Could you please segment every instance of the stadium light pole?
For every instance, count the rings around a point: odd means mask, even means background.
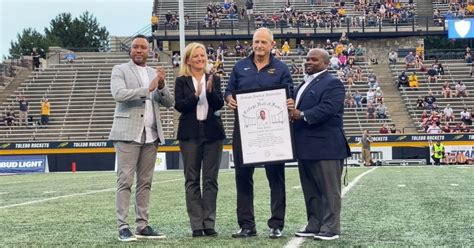
[[[180,48],[180,52],[181,56],[183,56],[185,55],[181,53],[185,50],[185,27],[184,8],[184,0],[179,0],[179,30]]]

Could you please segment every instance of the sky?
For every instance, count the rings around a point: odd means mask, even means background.
[[[17,34],[26,28],[30,27],[43,34],[44,34],[44,28],[48,27],[51,20],[59,14],[64,12],[72,14],[73,18],[78,17],[87,10],[96,17],[99,24],[106,27],[111,36],[131,36],[139,30],[149,24],[152,10],[153,0],[0,0],[0,60],[7,54],[12,40],[16,40]]]

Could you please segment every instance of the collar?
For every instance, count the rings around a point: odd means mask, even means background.
[[[328,70],[326,69],[324,70],[323,70],[319,72],[315,73],[311,75],[305,74],[304,77],[304,81],[306,82],[310,82],[321,75]]]

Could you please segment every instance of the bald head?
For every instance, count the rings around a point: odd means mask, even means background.
[[[330,58],[329,53],[325,50],[316,48],[310,50],[307,55],[306,60],[304,64],[305,68],[305,73],[309,75],[312,75],[316,73],[320,72],[328,68]]]

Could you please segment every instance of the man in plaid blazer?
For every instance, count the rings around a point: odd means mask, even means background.
[[[116,152],[117,170],[116,211],[117,216],[120,241],[133,241],[138,238],[151,239],[165,238],[164,235],[154,230],[148,224],[150,192],[154,169],[158,144],[165,142],[160,119],[160,105],[166,107],[172,107],[174,101],[165,82],[165,70],[159,67],[155,69],[145,66],[148,54],[148,41],[145,36],[139,35],[133,38],[130,55],[131,62],[114,66],[111,77],[111,91],[116,104],[114,119],[109,139],[113,141]],[[137,174],[136,196],[136,230],[135,235],[131,232],[127,220],[131,195],[131,189],[135,173]]]

